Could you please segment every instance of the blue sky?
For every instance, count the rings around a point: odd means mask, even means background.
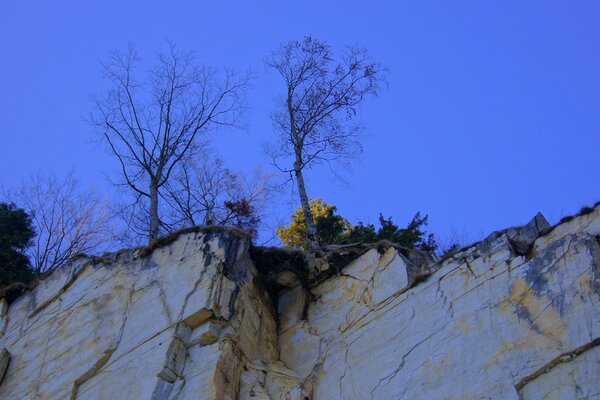
[[[94,146],[93,130],[84,120],[92,109],[87,96],[103,90],[100,63],[112,49],[124,49],[131,40],[146,60],[165,47],[165,38],[175,41],[180,48],[194,50],[201,61],[212,65],[254,70],[257,78],[249,95],[248,128],[244,131],[219,132],[214,143],[229,166],[248,171],[259,165],[269,170],[268,160],[262,152],[262,143],[273,136],[268,114],[281,87],[276,75],[267,72],[261,60],[282,41],[310,35],[328,41],[336,50],[347,44],[360,44],[389,69],[389,86],[378,98],[365,103],[360,115],[366,129],[363,157],[355,162],[346,186],[335,181],[327,169],[312,169],[307,176],[309,195],[333,203],[349,220],[375,222],[380,211],[404,224],[418,210],[430,215],[430,228],[443,237],[453,231],[466,232],[473,240],[496,229],[527,222],[539,210],[553,222],[600,198],[600,3],[589,1],[573,2],[535,1],[460,2],[340,1],[255,1],[211,2],[185,0],[163,1],[22,1],[4,2],[0,10],[0,150],[0,183],[8,187],[40,169],[63,175],[72,168],[79,177],[111,191],[104,178],[116,170],[115,160],[100,146]],[[289,189],[273,207],[273,214],[285,219],[296,201]]]

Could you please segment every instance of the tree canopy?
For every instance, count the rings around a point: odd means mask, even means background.
[[[428,233],[425,228],[428,223],[428,215],[422,217],[418,211],[405,228],[398,227],[393,221],[391,217],[385,219],[381,213],[379,219],[379,229],[373,224],[365,224],[361,222],[354,226],[343,217],[336,213],[337,208],[321,199],[315,199],[310,202],[310,206],[315,222],[320,243],[325,244],[331,244],[369,242],[376,242],[382,240],[388,240],[406,247],[427,251],[435,251],[438,246],[433,233]],[[299,207],[292,216],[290,223],[287,227],[280,226],[277,230],[278,236],[285,246],[303,249],[308,249],[308,244],[306,238],[306,225],[302,207]]]
[[[422,217],[419,211],[413,217],[406,227],[400,228],[393,222],[391,217],[385,218],[380,213],[379,220],[379,227],[377,230],[373,224],[364,225],[361,221],[349,231],[345,236],[344,241],[349,243],[364,242],[376,242],[382,240],[388,240],[406,247],[427,251],[435,251],[438,246],[433,233],[429,233],[424,229],[428,223],[428,215]]]
[[[319,198],[311,201],[310,206],[317,230],[319,242],[324,244],[341,242],[350,227],[349,223],[342,217],[336,214],[337,209],[334,205],[328,204]],[[306,250],[309,248],[306,237],[306,222],[304,215],[303,208],[299,207],[291,217],[290,225],[286,227],[281,226],[277,228],[277,235],[284,245],[288,247],[300,248]]]
[[[4,287],[16,282],[21,282],[26,283],[30,282],[34,275],[29,259],[25,253],[26,248],[30,245],[35,234],[32,224],[31,217],[22,209],[13,204],[4,203],[0,203],[0,287]]]

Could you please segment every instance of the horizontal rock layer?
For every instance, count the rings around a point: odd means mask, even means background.
[[[39,399],[398,399],[575,399],[600,397],[600,244],[600,207],[550,229],[541,215],[524,227],[504,230],[441,261],[388,244],[337,249],[310,270],[305,267],[301,253],[270,249],[250,249],[249,239],[235,231],[200,229],[178,235],[154,250],[121,251],[104,258],[80,258],[60,268],[36,287],[10,303],[0,302],[0,398]]]

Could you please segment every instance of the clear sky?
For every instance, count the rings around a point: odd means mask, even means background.
[[[362,159],[357,160],[345,186],[336,182],[325,168],[312,170],[307,177],[308,194],[337,205],[341,214],[352,220],[375,222],[380,211],[403,224],[418,210],[430,215],[430,229],[443,236],[454,230],[467,233],[475,239],[496,229],[527,222],[539,210],[553,222],[600,198],[600,3],[596,1],[559,2],[555,1],[323,1],[115,1],[4,1],[0,8],[0,183],[8,187],[40,170],[63,175],[71,168],[83,179],[109,189],[103,177],[116,169],[115,162],[102,147],[94,146],[92,128],[84,121],[92,108],[87,97],[103,88],[100,63],[112,49],[124,49],[131,40],[146,60],[165,47],[165,38],[175,41],[180,48],[194,50],[206,64],[252,70],[258,75],[249,96],[248,130],[220,133],[216,145],[229,166],[249,171],[257,165],[270,169],[261,144],[273,135],[268,115],[280,86],[276,76],[266,71],[261,60],[282,41],[310,35],[328,41],[336,50],[347,44],[360,44],[389,69],[389,88],[363,106],[360,117],[367,128]],[[274,215],[288,217],[290,190],[274,206]]]

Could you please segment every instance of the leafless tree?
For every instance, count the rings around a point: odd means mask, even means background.
[[[276,189],[273,183],[273,175],[263,173],[260,169],[255,170],[251,177],[225,167],[223,162],[215,153],[205,146],[200,150],[193,148],[189,155],[183,158],[169,183],[165,185],[164,201],[170,208],[168,214],[172,228],[200,224],[210,224],[235,225],[256,235],[256,229],[268,202]],[[203,153],[203,157],[196,157],[197,152]]]
[[[234,225],[257,237],[258,227],[265,217],[269,202],[280,188],[274,183],[274,174],[267,174],[258,169],[251,174],[240,173],[227,168],[216,152],[205,144],[195,145],[174,170],[170,179],[164,186],[160,194],[161,198],[159,212],[163,229],[170,232],[181,228],[202,224]],[[117,202],[113,212],[126,222],[127,229],[118,235],[124,245],[131,247],[139,245],[139,239],[147,227],[148,215],[147,198],[138,195],[134,203]]]
[[[300,41],[291,41],[281,44],[266,60],[267,66],[277,71],[284,81],[284,92],[278,102],[278,107],[272,115],[273,124],[280,137],[279,142],[270,148],[269,152],[276,166],[283,172],[292,174],[296,181],[301,204],[306,219],[308,248],[313,252],[320,248],[315,224],[310,209],[303,171],[307,168],[323,162],[329,163],[344,161],[362,151],[360,140],[361,126],[355,120],[359,106],[367,96],[376,96],[385,77],[385,72],[381,65],[372,61],[363,47],[347,47],[345,53],[336,61],[330,47],[326,42],[315,39],[309,36]]]
[[[104,250],[113,239],[112,229],[107,201],[91,188],[82,188],[80,183],[71,173],[63,180],[59,180],[53,175],[39,174],[22,183],[18,189],[7,191],[7,196],[30,213],[36,233],[33,245],[28,250],[28,254],[31,259],[36,273],[50,272],[68,260],[77,253],[93,253]]]
[[[109,83],[109,88],[104,96],[93,98],[96,109],[92,121],[119,163],[124,184],[136,197],[134,204],[145,208],[148,224],[146,233],[150,241],[157,237],[164,227],[161,221],[159,202],[163,188],[171,178],[173,172],[195,142],[210,130],[219,126],[232,126],[237,124],[244,109],[244,95],[249,82],[249,76],[239,76],[228,70],[218,70],[198,64],[193,53],[180,51],[170,42],[168,51],[157,56],[155,65],[143,76],[139,72],[140,59],[132,45],[126,52],[113,52],[104,67],[105,75]]]
[[[210,150],[202,149],[203,157],[199,158],[192,152],[182,160],[178,168],[174,173],[173,178],[166,186],[165,202],[169,204],[172,224],[186,226],[201,224],[218,224],[224,221],[224,201],[233,197],[238,187],[238,176],[229,169],[224,166],[224,162]]]

